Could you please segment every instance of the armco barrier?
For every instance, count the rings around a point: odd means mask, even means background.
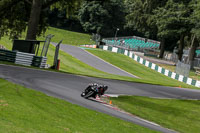
[[[47,57],[43,57],[40,65],[40,68],[45,68],[46,67]]]
[[[16,57],[15,64],[25,65],[26,66],[31,66],[34,54],[25,53],[21,52],[17,52]]]
[[[21,65],[29,66],[33,66],[43,68],[45,68],[47,59],[46,57],[40,57],[36,56],[33,54],[26,53],[22,52],[17,52],[13,51],[5,50],[0,49],[0,61],[5,61],[10,62]]]
[[[44,57],[34,56],[32,62],[32,64],[31,65],[36,67],[45,68],[47,59],[48,58]]]
[[[0,49],[0,61],[5,61],[14,63],[15,61],[16,56],[16,52],[11,51],[7,50]]]
[[[126,50],[122,50],[124,49],[108,46],[103,45],[105,46],[100,46],[100,48],[104,50],[108,50],[116,53],[120,53],[130,57],[131,58],[136,61],[143,65],[145,65],[145,66],[150,68],[160,73],[173,79],[175,79],[181,82],[185,82],[184,83],[198,87],[200,87],[200,81],[189,78],[170,71],[155,64],[144,59],[139,56],[134,54],[134,52]]]

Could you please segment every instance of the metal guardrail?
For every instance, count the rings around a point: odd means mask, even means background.
[[[31,65],[36,67],[45,68],[46,66],[47,57],[44,57],[34,56],[32,62],[32,64]]]
[[[7,50],[0,49],[0,61],[5,61],[14,63],[15,61],[16,56],[16,52]]]
[[[47,57],[43,57],[40,64],[40,68],[46,68]]]
[[[21,65],[29,66],[33,66],[43,68],[47,67],[46,66],[47,57],[42,57],[36,56],[33,54],[26,53],[22,52],[17,52],[13,51],[5,50],[0,49],[0,61],[5,61],[10,62]]]
[[[16,57],[15,64],[25,65],[26,66],[31,66],[34,54],[25,53],[21,52],[17,52]]]

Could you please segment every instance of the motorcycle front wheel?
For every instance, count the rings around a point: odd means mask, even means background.
[[[82,92],[81,95],[83,98],[85,96],[85,92]]]

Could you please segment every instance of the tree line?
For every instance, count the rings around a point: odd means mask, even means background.
[[[200,0],[161,0],[163,1],[155,0],[125,0],[125,3],[127,3],[129,10],[128,8],[129,13],[126,17],[128,26],[136,29],[145,34],[146,37],[154,39],[161,41],[160,58],[162,58],[165,50],[168,49],[173,49],[174,47],[178,47],[178,56],[179,60],[181,60],[183,52],[184,47],[191,47],[190,52],[189,59],[190,63],[194,58],[196,49],[199,43],[200,37]]]
[[[0,0],[0,36],[8,35],[12,38],[18,38],[21,34],[21,33],[27,29],[26,39],[33,39],[45,32],[45,31],[49,25],[73,29],[73,27],[83,32],[93,33],[97,33],[105,37],[113,37],[117,28],[121,29],[117,34],[121,36],[135,35],[145,37],[151,39],[158,40],[161,42],[160,51],[160,58],[162,58],[165,50],[173,50],[176,46],[178,49],[178,57],[181,61],[184,47],[190,47],[190,54],[189,58],[191,62],[195,55],[195,51],[199,44],[200,38],[200,0],[122,0],[46,0]]]

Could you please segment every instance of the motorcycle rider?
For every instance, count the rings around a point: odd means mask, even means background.
[[[104,94],[104,93],[108,88],[108,86],[104,85],[99,85],[96,83],[91,83],[93,84],[89,84],[89,87],[88,85],[87,89],[90,88],[94,90],[98,93],[99,97]]]
[[[98,87],[98,84],[96,83],[90,83],[86,89],[87,90],[88,89],[92,89],[96,91]]]
[[[98,88],[98,95],[100,96],[104,95],[105,92],[108,88],[108,86],[104,85],[99,85]]]

